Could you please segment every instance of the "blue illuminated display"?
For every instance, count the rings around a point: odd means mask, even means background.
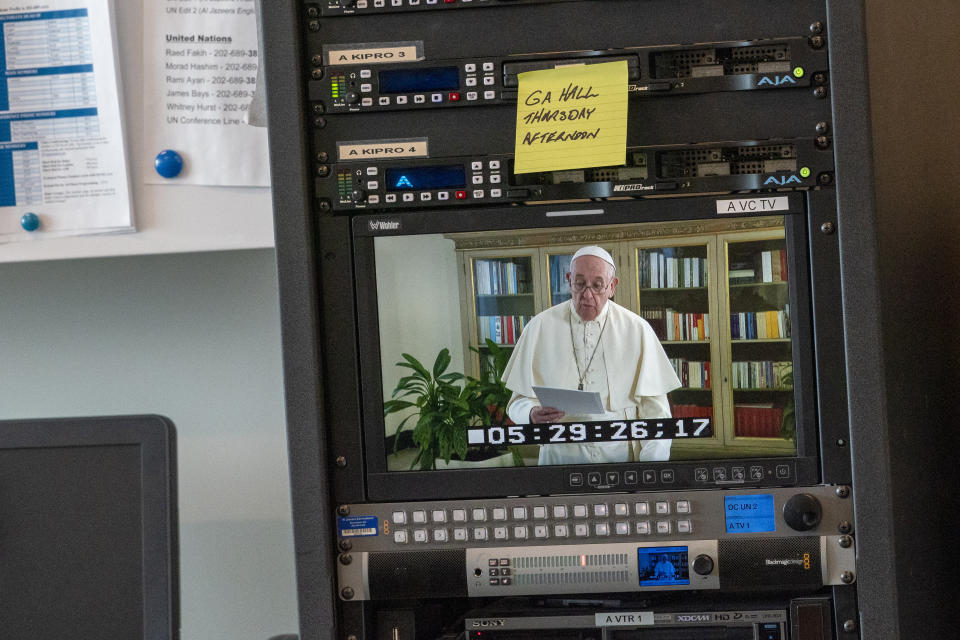
[[[465,170],[463,165],[448,165],[446,166],[430,166],[387,169],[385,173],[385,185],[388,190],[420,190],[465,187]]]
[[[666,546],[664,547],[644,547],[638,548],[638,573],[640,586],[690,585],[689,575],[688,546]]]
[[[726,533],[746,533],[769,532],[775,531],[775,514],[774,499],[772,494],[729,495],[724,498],[724,505],[726,528]]]
[[[387,70],[379,72],[379,92],[383,94],[392,94],[447,90],[458,90],[460,86],[460,74],[457,66],[432,68]]]

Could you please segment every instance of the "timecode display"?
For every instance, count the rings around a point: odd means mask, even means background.
[[[511,445],[610,442],[646,440],[706,438],[713,437],[712,419],[708,418],[665,418],[652,420],[614,421],[601,421],[549,424],[531,424],[474,428],[468,429],[468,445]]]

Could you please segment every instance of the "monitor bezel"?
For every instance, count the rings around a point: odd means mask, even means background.
[[[374,501],[469,498],[522,495],[545,495],[599,490],[593,486],[571,487],[569,473],[589,467],[614,470],[639,469],[640,463],[594,465],[434,470],[388,471],[382,411],[383,395],[380,357],[374,238],[386,236],[540,228],[553,228],[692,220],[727,219],[735,216],[717,214],[717,199],[758,198],[765,194],[726,194],[712,196],[525,206],[484,210],[427,211],[357,215],[351,218],[358,346],[358,417],[361,422],[364,499]],[[748,482],[736,486],[793,486],[819,483],[819,449],[814,366],[814,335],[808,260],[807,202],[802,192],[782,192],[775,195],[787,198],[788,207],[771,215],[783,216],[791,276],[788,283],[793,311],[791,315],[797,426],[797,455],[756,458],[730,458],[699,461],[714,464],[756,461],[769,465],[791,464],[790,477],[754,483]],[[600,488],[612,491],[710,488],[693,482],[695,460],[643,463],[643,469],[672,468],[674,480],[666,485],[659,481],[652,486]],[[752,213],[738,217],[758,217]],[[332,424],[334,430],[345,426]]]
[[[180,626],[179,585],[179,558],[175,427],[169,419],[158,415],[120,416],[36,419],[0,421],[0,450],[127,446],[138,446],[141,453],[140,477],[142,532],[143,638],[178,638]]]

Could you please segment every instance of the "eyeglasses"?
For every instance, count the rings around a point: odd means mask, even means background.
[[[610,283],[598,284],[588,284],[585,282],[576,281],[571,284],[571,290],[575,293],[580,293],[589,288],[595,295],[600,295],[608,288]]]

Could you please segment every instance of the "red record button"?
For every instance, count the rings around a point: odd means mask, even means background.
[[[466,199],[467,197],[467,192],[464,190],[457,190],[455,195],[456,199]]]
[[[461,98],[461,94],[458,92],[450,92],[448,95],[449,100],[452,101],[459,101]]]

